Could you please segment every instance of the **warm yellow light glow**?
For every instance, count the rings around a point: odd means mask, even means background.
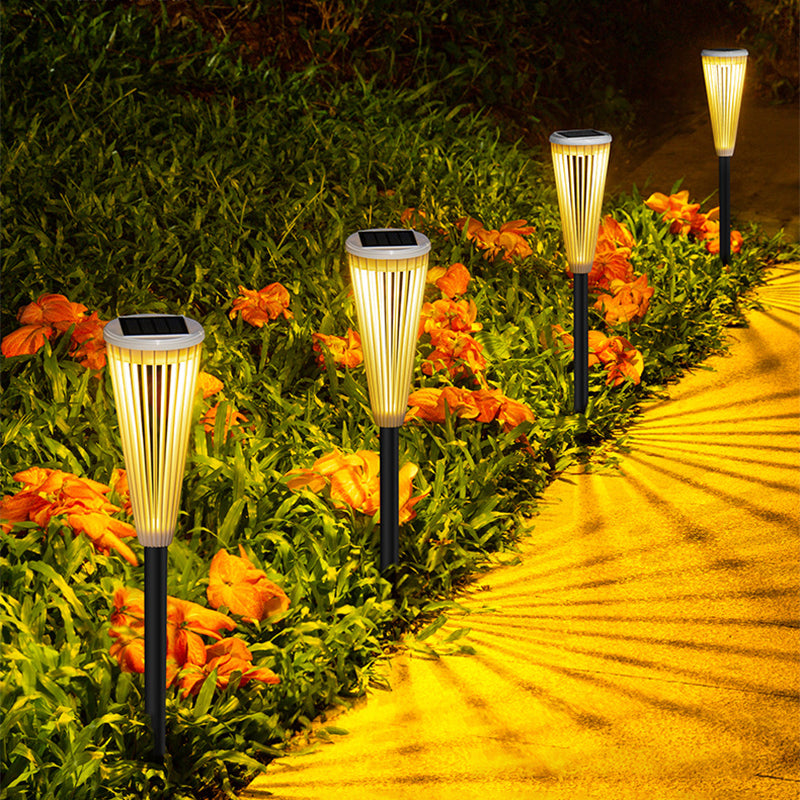
[[[729,50],[703,50],[701,55],[712,126],[715,148],[718,156],[732,156],[735,146],[748,53],[746,49],[733,49]]]
[[[190,429],[191,417],[202,346],[198,344],[184,349],[148,351],[122,348],[107,342],[107,362],[111,373],[137,536],[145,547],[163,547],[171,543],[176,525]]]
[[[409,258],[369,258],[348,251],[348,256],[358,317],[372,411],[377,425],[381,427],[398,427],[402,425],[407,409],[420,315],[427,274],[428,252]]]
[[[558,131],[551,135],[550,140],[562,227],[569,266],[573,273],[580,274],[589,273],[593,263],[598,233],[605,181],[610,152],[611,135],[600,131],[587,130],[583,131]]]

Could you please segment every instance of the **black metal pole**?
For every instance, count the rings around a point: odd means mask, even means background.
[[[573,333],[574,343],[573,357],[574,383],[574,413],[585,413],[588,401],[588,273],[574,275]]]
[[[731,222],[730,217],[730,156],[719,156],[719,188],[720,210],[720,256],[723,264],[728,265],[730,261]]]
[[[153,759],[162,762],[165,754],[166,657],[167,651],[166,631],[167,611],[167,547],[144,547],[145,575],[145,710],[150,717],[153,737]]]
[[[380,500],[381,558],[380,563],[382,571],[388,566],[398,563],[399,559],[399,427],[380,427]]]

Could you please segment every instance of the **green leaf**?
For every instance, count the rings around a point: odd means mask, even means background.
[[[196,699],[194,707],[194,714],[196,718],[200,718],[206,715],[210,706],[216,689],[217,679],[217,671],[215,669],[207,676],[202,685]]]
[[[414,637],[418,641],[423,641],[440,629],[443,625],[447,623],[448,619],[447,615],[441,615]]]
[[[224,519],[217,533],[219,541],[223,547],[228,547],[233,534],[237,527],[241,518],[244,509],[246,505],[246,498],[242,497],[234,501],[226,514]]]

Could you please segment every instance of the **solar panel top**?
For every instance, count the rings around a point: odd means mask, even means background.
[[[572,147],[582,147],[611,144],[612,139],[611,135],[606,132],[594,129],[570,129],[557,131],[550,135],[549,141],[554,144]]]
[[[604,132],[594,129],[577,129],[573,130],[563,130],[558,132],[564,137],[569,138],[585,138],[589,137],[602,136]]]
[[[373,247],[402,247],[409,246],[413,247],[417,245],[417,241],[413,231],[406,229],[401,230],[397,229],[390,229],[386,230],[369,230],[359,231],[358,235],[361,245],[366,248]]]
[[[155,352],[187,349],[199,344],[204,340],[205,333],[201,324],[190,318],[179,315],[139,314],[118,317],[108,322],[103,329],[103,338],[109,344],[125,350],[148,351]]]
[[[706,58],[715,59],[721,59],[725,61],[731,60],[731,64],[741,62],[742,59],[747,59],[748,55],[748,50],[743,48],[726,48],[705,49],[701,50],[701,57],[704,61]]]
[[[390,228],[374,228],[372,229],[360,230],[348,236],[345,245],[346,252],[353,256],[374,261],[400,261],[407,262],[418,258],[430,252],[431,246],[429,239],[421,232],[403,228],[398,229]]]
[[[188,335],[189,331],[183,316],[175,315],[164,316],[150,315],[148,316],[131,316],[119,318],[121,330],[124,336],[159,336]]]

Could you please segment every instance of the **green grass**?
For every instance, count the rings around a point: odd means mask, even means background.
[[[123,674],[108,649],[113,590],[142,584],[142,573],[114,554],[99,555],[88,540],[55,520],[46,531],[29,522],[0,537],[0,620],[3,798],[132,798],[166,791],[171,798],[210,798],[237,788],[328,705],[359,695],[379,674],[384,651],[402,632],[434,623],[419,634],[427,642],[454,591],[494,553],[513,553],[521,524],[550,480],[575,459],[595,457],[621,434],[642,400],[724,345],[726,325],[742,323],[747,291],[761,280],[763,263],[790,253],[752,228],[728,272],[699,244],[672,235],[637,195],[608,199],[606,211],[627,224],[637,242],[631,262],[657,288],[645,321],[618,329],[642,352],[646,365],[640,386],[606,387],[604,371],[592,369],[590,410],[584,419],[571,414],[570,354],[552,349],[552,324],[571,329],[571,302],[550,165],[544,154],[507,141],[489,115],[441,100],[435,82],[394,90],[357,76],[332,84],[314,67],[291,73],[229,60],[224,45],[209,50],[192,28],[171,32],[129,8],[81,5],[65,19],[58,3],[4,9],[2,182],[3,336],[15,328],[18,309],[45,292],[62,293],[106,319],[135,311],[184,313],[201,321],[207,332],[204,369],[224,381],[224,400],[249,418],[229,437],[193,429],[178,534],[170,549],[169,594],[204,605],[209,563],[220,547],[236,554],[239,545],[292,599],[288,614],[274,624],[239,623],[257,664],[275,670],[282,683],[215,690],[211,681],[195,699],[167,693],[168,762],[162,771],[144,760],[150,746],[141,675]],[[343,335],[356,321],[343,258],[344,238],[359,227],[394,225],[410,205],[427,211],[434,267],[462,261],[473,276],[468,294],[477,304],[489,385],[530,406],[536,419],[507,434],[494,422],[409,423],[401,430],[401,460],[420,464],[414,487],[431,492],[401,531],[401,563],[394,587],[378,572],[376,520],[333,508],[324,498],[287,488],[285,474],[332,450],[378,449],[378,436],[369,411],[364,371],[318,367],[311,345],[314,331]],[[4,416],[0,487],[6,495],[20,490],[12,475],[31,466],[52,467],[104,482],[123,464],[108,374],[98,379],[69,356],[64,335],[34,354],[1,360]],[[515,263],[487,262],[454,224],[468,214],[491,228],[521,217],[533,224],[532,255]],[[240,284],[254,290],[277,280],[288,288],[293,316],[258,329],[227,315]],[[417,369],[414,387],[444,385],[442,375],[424,378]],[[199,84],[216,87],[206,98],[188,90]],[[601,316],[591,310],[590,327],[603,329]],[[517,440],[526,433],[533,453]]]

